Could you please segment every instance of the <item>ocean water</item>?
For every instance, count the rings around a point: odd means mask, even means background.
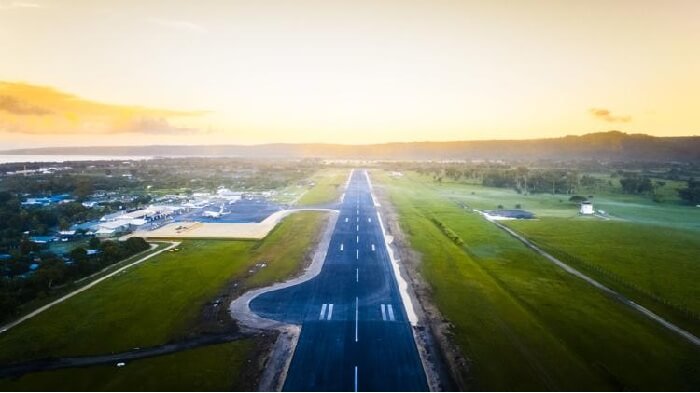
[[[102,160],[115,161],[144,160],[151,159],[154,157],[148,156],[119,156],[97,155],[0,155],[0,164],[9,163],[36,162],[59,163],[69,161],[98,161]]]

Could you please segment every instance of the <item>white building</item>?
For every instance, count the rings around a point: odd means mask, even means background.
[[[592,203],[588,201],[585,201],[581,203],[580,208],[580,214],[585,215],[591,215],[595,213]]]

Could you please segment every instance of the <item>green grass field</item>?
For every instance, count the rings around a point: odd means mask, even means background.
[[[348,178],[349,170],[341,169],[324,169],[315,174],[311,180],[315,183],[313,187],[306,191],[297,202],[298,206],[318,205],[331,203],[337,200],[341,195]]]
[[[230,343],[200,348],[159,357],[129,362],[123,369],[112,365],[95,366],[77,369],[66,369],[28,374],[16,379],[0,379],[0,390],[5,391],[162,391],[235,391],[250,388],[235,372],[244,369],[255,344],[256,339],[246,339]]]
[[[424,176],[408,172],[405,177],[417,181],[435,186],[435,192],[446,198],[461,202],[470,207],[481,210],[495,209],[500,205],[508,209],[512,209],[519,205],[524,209],[534,212],[538,217],[557,217],[572,218],[578,216],[578,204],[568,202],[569,195],[536,194],[522,195],[511,189],[487,187],[476,184],[469,184],[444,181],[439,185],[428,176]],[[675,189],[670,184],[664,187],[669,196],[667,202],[661,203],[653,202],[649,197],[616,193],[606,190],[593,196],[592,200],[596,210],[604,210],[615,220],[687,229],[700,230],[700,209],[681,204],[678,199],[669,197]],[[584,191],[585,196],[592,195]]]
[[[526,236],[560,259],[583,271],[658,313],[679,323],[696,334],[700,334],[700,288],[697,284],[700,280],[700,234],[696,231],[625,222],[553,218],[539,220],[506,222],[509,226]]]
[[[196,322],[205,303],[212,299],[233,279],[240,280],[244,288],[265,285],[292,275],[299,270],[304,259],[321,227],[325,214],[318,212],[304,212],[290,215],[263,241],[240,241],[208,240],[184,241],[178,252],[166,252],[54,307],[5,333],[0,336],[0,362],[5,363],[57,356],[75,356],[124,351],[136,347],[148,347],[184,337]],[[266,267],[249,276],[249,268],[260,262],[267,263]],[[237,370],[228,368],[234,375]]]
[[[373,177],[385,186],[400,215],[400,224],[413,246],[422,256],[421,272],[431,287],[435,304],[453,325],[454,341],[471,361],[469,376],[476,390],[697,390],[700,385],[700,352],[684,341],[555,266],[474,213],[460,207],[456,196],[487,193],[477,186],[438,185],[417,176],[405,176],[395,180],[378,172]],[[544,211],[552,210],[565,216],[556,199],[536,202],[533,198],[533,206]],[[478,208],[477,203],[500,204],[495,198],[483,196],[482,201],[472,201],[470,206]]]

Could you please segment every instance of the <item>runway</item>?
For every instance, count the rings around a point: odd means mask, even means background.
[[[301,333],[284,386],[285,391],[428,391],[426,379],[386,248],[376,209],[373,203],[368,182],[364,171],[354,170],[344,197],[323,267],[319,275],[309,281],[296,286],[260,295],[250,303],[251,310],[263,317],[302,325]]]

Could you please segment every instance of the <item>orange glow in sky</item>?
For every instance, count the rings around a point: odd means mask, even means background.
[[[190,1],[0,0],[0,148],[71,145],[194,144],[294,142],[371,143],[394,141],[546,138],[614,129],[662,136],[700,134],[700,2],[694,0],[665,2],[637,0],[571,2],[554,0],[526,1],[342,1],[226,0]]]

